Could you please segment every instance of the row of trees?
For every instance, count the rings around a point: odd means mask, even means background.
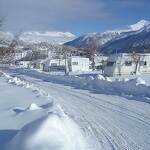
[[[18,38],[19,40],[19,34],[16,34],[16,35],[13,39],[8,45],[4,45],[4,41],[2,39],[0,42],[0,63],[3,64],[13,64],[15,60],[15,54]],[[2,17],[0,20],[0,32],[2,29],[2,27],[4,23],[4,19]]]

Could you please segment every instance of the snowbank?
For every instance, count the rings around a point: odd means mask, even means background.
[[[65,115],[59,115],[59,116],[53,113],[47,116],[30,123],[21,129],[19,132],[8,145],[6,149],[7,150],[13,149],[16,150],[65,150],[88,150],[88,148],[84,139],[81,133],[82,133],[79,127],[70,119]]]
[[[32,84],[24,80],[17,77],[13,77],[3,72],[2,73],[3,75],[6,79],[9,84],[13,84],[19,86],[29,89],[30,89],[36,94],[38,95],[36,96],[41,96],[45,97],[50,100],[52,100],[52,96],[51,98],[50,95],[46,92],[43,90],[38,88]]]
[[[148,85],[144,79],[141,78],[143,77],[136,77],[133,79],[126,78],[111,80],[111,78],[105,77],[101,76],[103,75],[91,76],[84,77],[73,75],[66,76],[64,75],[51,75],[47,73],[39,72],[38,72],[34,70],[18,70],[22,73],[33,77],[39,78],[45,81],[48,81],[56,83],[68,85],[73,86],[79,88],[94,90],[101,93],[120,94],[122,94],[145,97],[150,98],[150,85]]]
[[[16,112],[15,117],[11,115],[11,120],[14,120],[15,123],[20,122],[18,123],[19,125],[21,121],[25,125],[18,130],[12,138],[11,140],[5,142],[5,145],[1,146],[2,150],[36,150],[34,149],[41,150],[51,150],[49,149],[56,150],[87,150],[89,149],[87,145],[86,141],[83,136],[83,134],[81,130],[76,123],[67,116],[64,112],[60,105],[56,104],[54,100],[50,97],[48,93],[43,90],[36,87],[36,86],[17,77],[13,77],[5,73],[2,73],[3,75],[6,79],[8,83],[13,85],[27,89],[29,89],[35,94],[46,99],[49,99],[49,101],[52,105],[48,108],[46,108],[31,101],[29,106],[21,107],[15,107],[11,109],[15,114]],[[3,135],[6,136],[8,135]]]

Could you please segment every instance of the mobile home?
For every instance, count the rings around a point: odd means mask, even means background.
[[[107,63],[104,69],[104,75],[109,76],[125,75],[138,74],[136,73],[143,74],[150,74],[150,55],[149,53],[141,54],[122,53],[118,53],[120,54],[114,54],[109,57],[107,61]]]

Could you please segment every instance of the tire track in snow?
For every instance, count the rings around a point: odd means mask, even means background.
[[[88,94],[85,94],[77,91],[77,93],[76,94],[74,90],[69,90],[64,88],[62,89],[57,85],[51,87],[51,85],[47,85],[47,83],[42,84],[38,82],[35,82],[35,84],[39,86],[51,94],[51,92],[50,90],[52,89],[56,91],[60,91],[66,93],[66,95],[73,97],[77,100],[80,99],[83,105],[88,109],[87,104],[93,107],[106,113],[107,114],[109,114],[110,111],[119,113],[125,117],[127,117],[127,115],[130,119],[134,119],[140,121],[141,123],[145,123],[144,122],[148,125],[149,125],[149,118],[147,117],[142,116],[143,118],[142,120],[141,118],[141,114],[135,112],[120,106],[104,100],[100,98],[100,99],[94,97]],[[110,130],[108,127],[109,122],[104,118],[101,115],[102,120],[99,125],[94,119],[93,121],[93,119],[86,116],[86,118],[88,118],[88,120],[84,118],[85,123],[87,121],[89,126],[91,127],[93,132],[94,132],[95,136],[98,140],[102,138],[100,137],[104,137],[109,144],[111,148],[112,149],[116,149],[120,150],[120,148],[126,149],[128,150],[132,149],[137,150],[142,149],[141,146],[140,146],[133,141],[133,139],[127,135],[116,126],[113,126],[113,130]],[[84,116],[87,113],[85,112],[79,107],[80,108],[72,107],[71,105],[69,106],[77,111],[80,109],[80,112],[82,112]],[[106,105],[106,104],[112,106],[116,108],[122,109],[124,112],[118,110],[113,108],[113,109],[107,106]],[[63,100],[63,96],[62,98],[58,99],[64,102],[65,106],[68,106],[68,103]],[[130,115],[124,111],[127,111],[131,113],[131,115]],[[100,145],[102,144],[101,141],[99,141]],[[78,105],[78,100],[76,103]],[[74,101],[72,104],[75,104],[75,103]],[[91,126],[91,122],[93,122],[92,124]],[[148,119],[147,120],[147,121],[144,120]],[[114,129],[115,131],[115,132],[113,131]],[[134,116],[136,115],[137,117]],[[103,125],[102,123],[103,121]]]

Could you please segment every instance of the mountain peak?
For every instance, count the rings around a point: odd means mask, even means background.
[[[150,24],[150,21],[145,20],[141,20],[135,24],[129,26],[132,30],[136,31],[141,29],[146,26]]]

